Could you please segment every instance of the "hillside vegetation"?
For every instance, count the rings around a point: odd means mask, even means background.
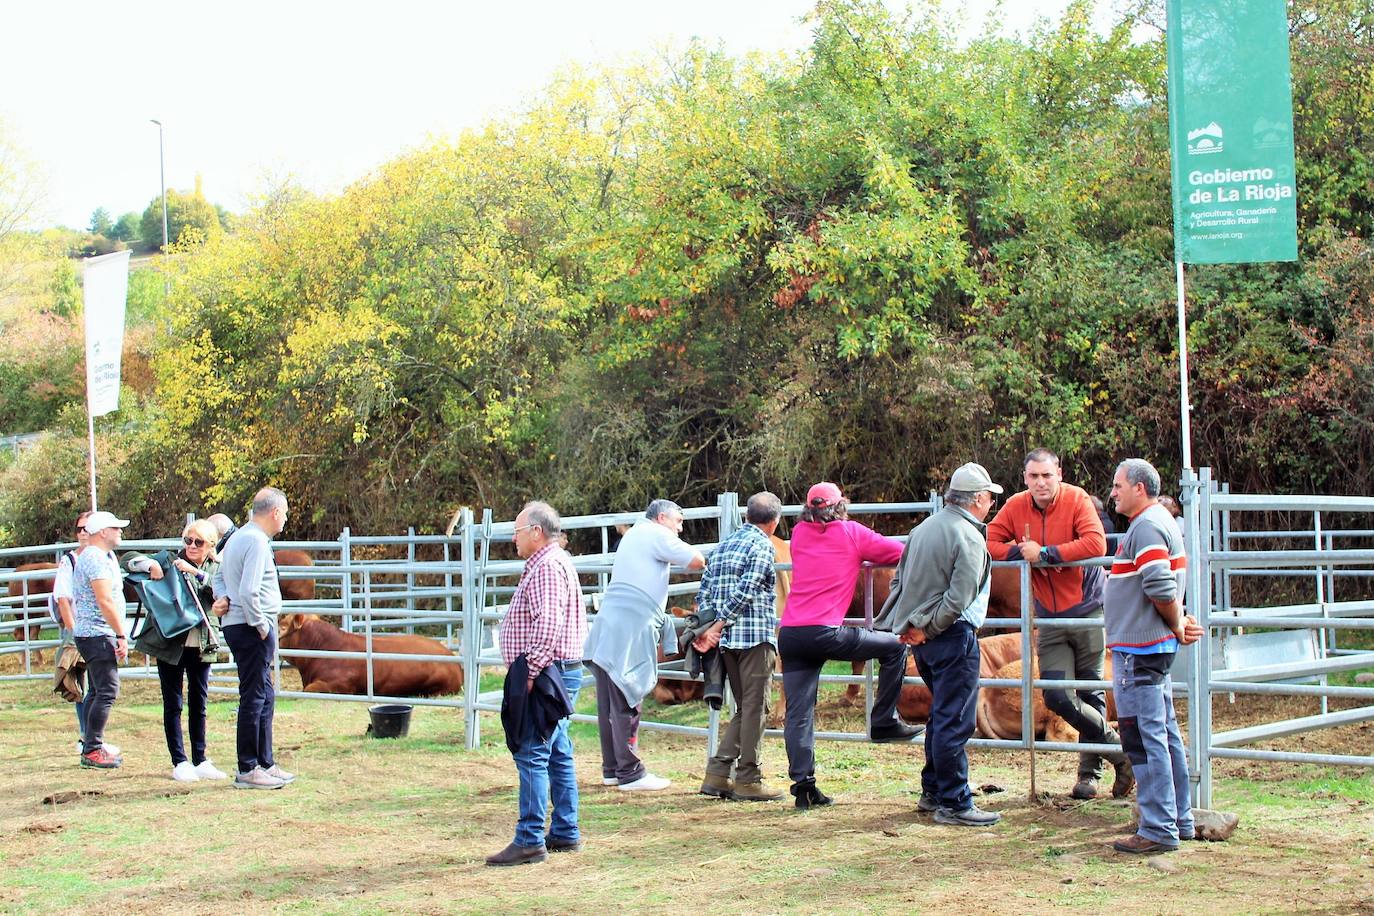
[[[862,501],[906,498],[941,485],[952,467],[974,458],[1015,484],[1025,449],[1043,443],[1066,455],[1066,478],[1104,491],[1115,460],[1140,453],[1178,472],[1178,389],[1164,56],[1162,11],[1145,2],[1104,36],[1091,30],[1087,2],[1022,40],[991,36],[961,43],[931,10],[897,19],[876,2],[820,4],[810,50],[793,58],[735,58],[697,46],[670,60],[602,72],[568,71],[517,117],[412,151],[330,198],[279,188],[222,234],[180,245],[170,264],[171,298],[150,327],[148,382],[99,424],[103,501],[151,529],[173,527],[186,511],[239,511],[258,484],[278,484],[293,498],[292,534],[439,528],[458,503],[492,506],[507,518],[530,496],[546,497],[567,514],[638,506],[657,494],[696,504],[723,490],[767,487],[792,498],[817,478],[835,479]],[[1239,490],[1365,492],[1374,448],[1374,264],[1369,237],[1374,216],[1374,13],[1368,0],[1297,0],[1291,4],[1301,252],[1299,263],[1189,268],[1195,457]],[[50,538],[83,500],[83,415],[75,402],[54,421],[57,431],[0,476],[0,536],[16,543]]]

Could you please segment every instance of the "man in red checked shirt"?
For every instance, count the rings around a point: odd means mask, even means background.
[[[579,580],[571,558],[560,542],[561,517],[547,502],[529,502],[515,520],[514,541],[519,556],[527,562],[500,628],[500,645],[504,661],[508,666],[524,655],[528,668],[527,694],[545,669],[561,679],[571,704],[575,701],[583,680],[582,659],[587,626]],[[534,733],[534,716],[525,716],[525,729],[514,757],[519,777],[519,815],[513,843],[485,860],[489,866],[507,866],[545,861],[549,852],[578,852],[582,847],[578,823],[578,795],[568,717],[560,720],[552,735],[542,742]],[[549,798],[554,807],[546,838],[545,822]]]

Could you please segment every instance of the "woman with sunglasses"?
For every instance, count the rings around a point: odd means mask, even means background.
[[[167,565],[184,577],[202,612],[202,622],[181,636],[169,641],[156,628],[151,617],[146,619],[133,648],[156,658],[163,703],[164,730],[173,765],[172,778],[182,782],[227,778],[206,756],[207,706],[210,667],[223,644],[218,618],[207,612],[213,602],[211,583],[219,564],[214,547],[218,536],[214,527],[203,518],[187,524],[182,536],[182,548],[172,555],[167,552],[150,557],[138,554],[128,555],[124,563],[129,572],[143,572],[153,579],[163,578]],[[188,723],[191,751],[189,760],[182,740],[181,717],[184,681],[187,687]]]

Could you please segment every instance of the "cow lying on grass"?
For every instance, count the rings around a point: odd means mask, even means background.
[[[463,668],[458,663],[373,659],[373,694],[400,697],[457,694],[463,687]],[[286,656],[300,673],[304,691],[362,696],[368,693],[366,659]],[[360,652],[366,651],[365,635],[348,633],[312,614],[292,614],[281,617],[280,646],[285,649]],[[434,639],[416,635],[373,635],[372,652],[453,657],[454,653]]]

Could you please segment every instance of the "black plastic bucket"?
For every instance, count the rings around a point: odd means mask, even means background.
[[[406,737],[408,733],[413,706],[398,704],[385,704],[369,707],[369,714],[371,721],[368,731],[374,738],[389,738]]]

